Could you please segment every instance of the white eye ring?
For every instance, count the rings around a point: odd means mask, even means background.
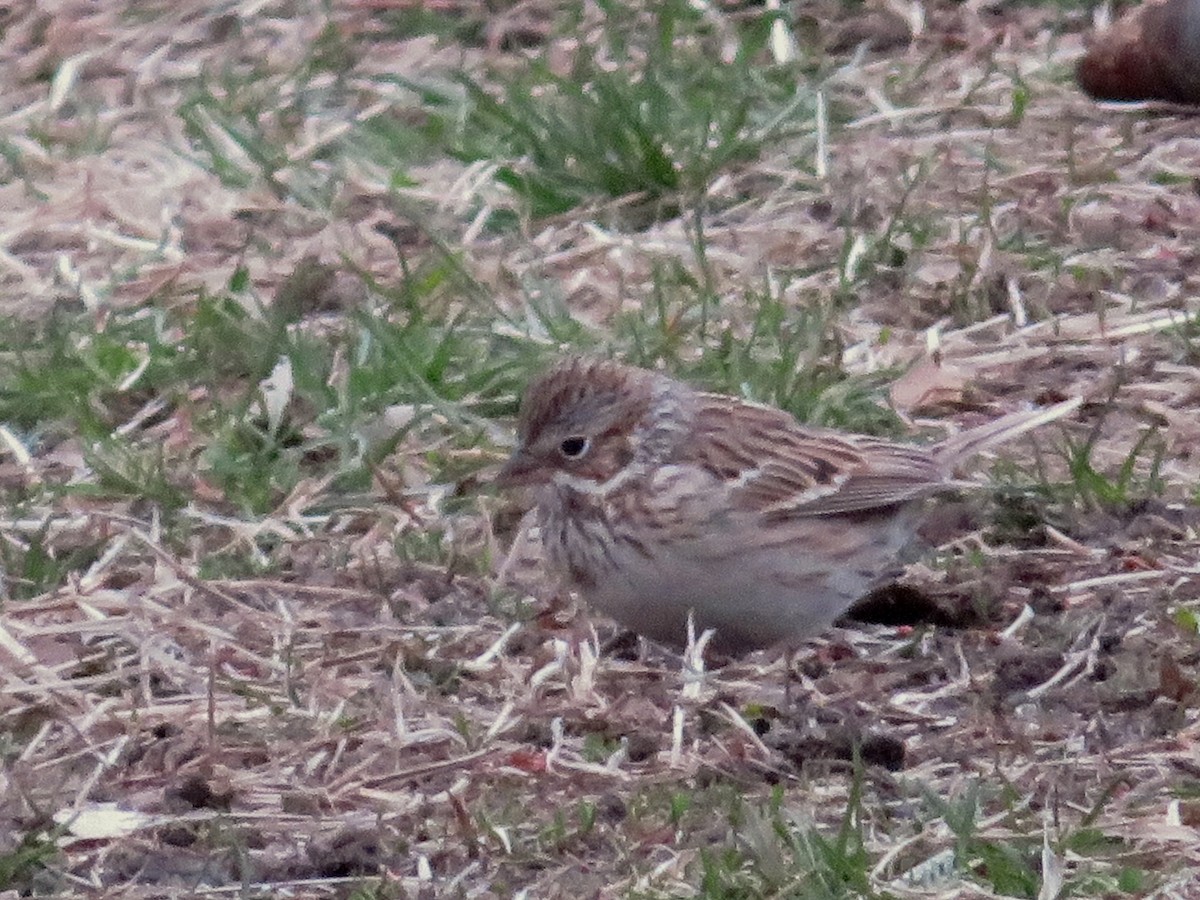
[[[579,458],[586,454],[590,447],[590,442],[588,438],[584,436],[569,436],[560,443],[559,449],[563,456],[573,459]]]

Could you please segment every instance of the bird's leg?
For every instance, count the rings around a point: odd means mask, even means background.
[[[785,708],[790,709],[792,704],[792,695],[793,683],[795,679],[794,667],[797,650],[794,646],[789,646],[785,651],[784,655],[785,669],[785,689],[784,702]]]

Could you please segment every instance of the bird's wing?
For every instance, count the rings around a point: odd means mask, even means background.
[[[929,494],[945,480],[945,473],[933,455],[920,447],[802,427],[787,412],[706,395],[696,414],[693,433],[682,452],[691,458],[686,460],[707,470],[727,486],[731,507],[762,518],[763,524],[776,524],[803,518],[880,510]]]

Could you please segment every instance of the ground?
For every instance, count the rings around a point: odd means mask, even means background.
[[[1071,78],[1093,15],[1076,4],[820,2],[782,11],[737,4],[300,2],[45,2],[0,10],[3,83],[0,392],[0,892],[65,896],[529,897],[1200,896],[1199,568],[1200,145],[1188,110],[1093,104]],[[928,440],[1029,404],[1084,397],[1079,413],[974,465],[971,486],[933,506],[904,576],[798,655],[790,687],[783,659],[766,654],[693,666],[591,614],[545,570],[521,498],[500,496],[488,482],[509,449],[520,387],[550,358],[571,349],[615,356],[786,409],[813,423]]]

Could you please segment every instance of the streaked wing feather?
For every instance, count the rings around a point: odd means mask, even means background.
[[[796,519],[882,509],[925,495],[943,481],[944,473],[929,453],[919,448],[871,438],[861,438],[800,426],[790,415],[775,409],[742,404],[731,410],[727,399],[705,397],[711,401],[700,408],[696,420],[696,433],[690,445],[694,461],[725,481],[731,489],[731,505],[774,524]]]
[[[881,510],[928,495],[940,483],[923,478],[864,475],[850,475],[835,492],[822,496],[805,496],[790,504],[782,503],[763,511],[764,518],[772,522],[787,521],[791,519]]]

